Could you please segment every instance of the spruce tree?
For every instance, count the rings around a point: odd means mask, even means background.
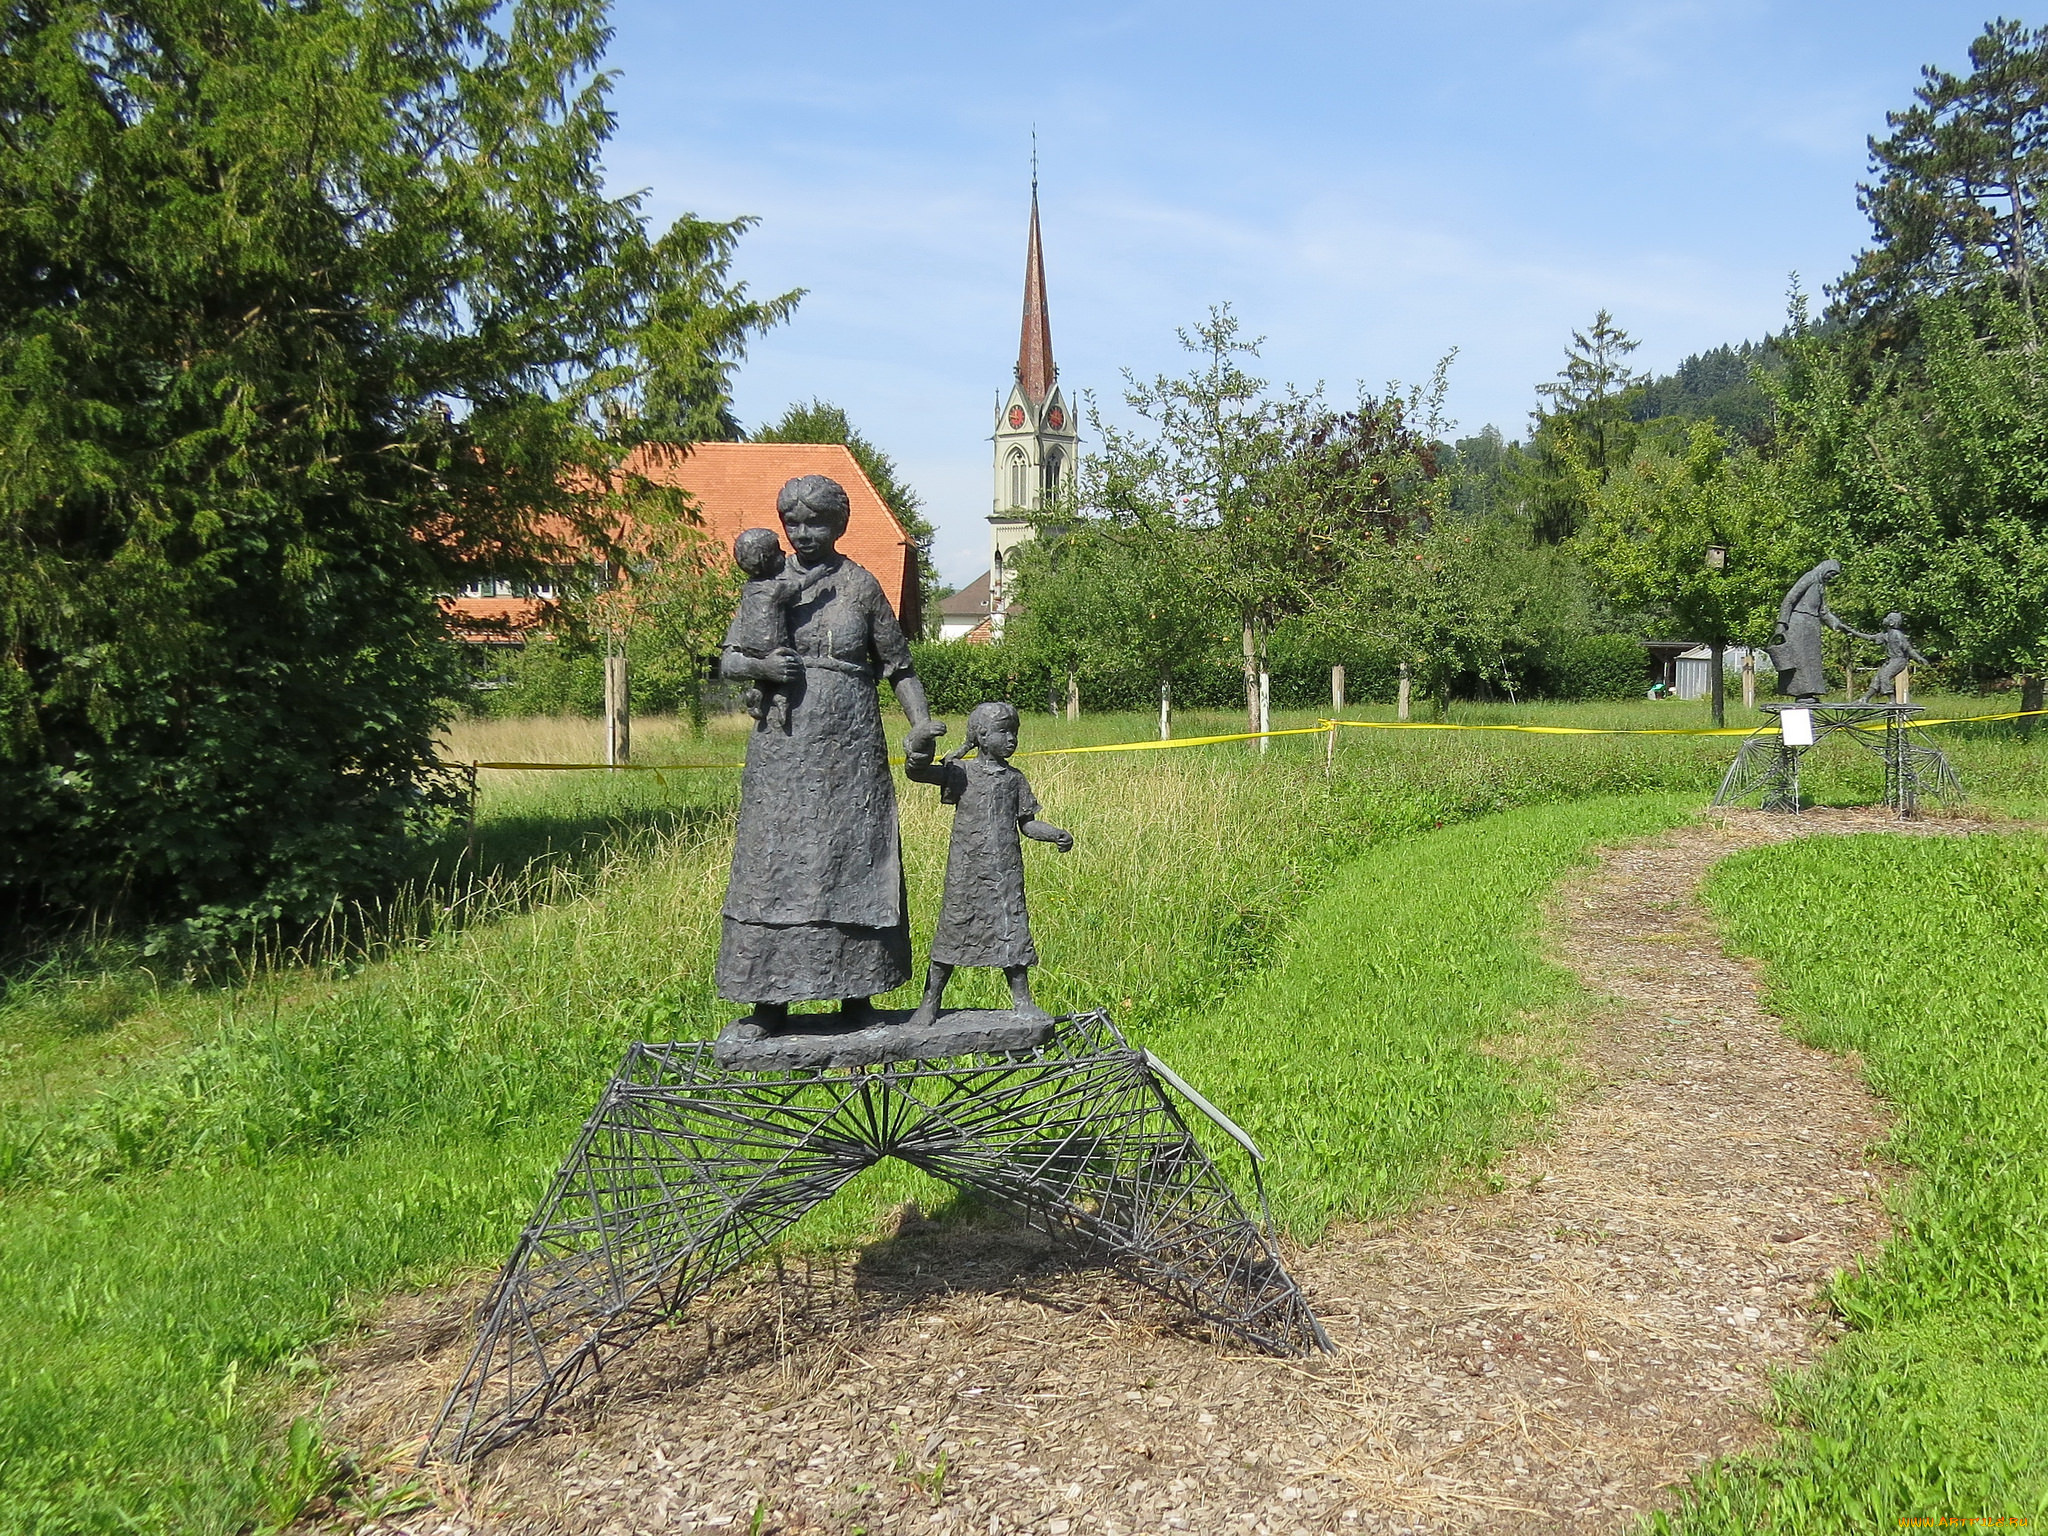
[[[157,0],[141,6],[29,3],[0,16],[0,454],[0,908],[14,919],[119,909],[215,942],[269,923],[300,924],[391,879],[446,796],[433,757],[451,666],[440,603],[468,568],[530,573],[604,541],[613,446],[593,426],[608,395],[636,391],[648,369],[649,318],[692,277],[688,252],[649,235],[634,200],[606,193],[598,155],[613,126],[597,64],[608,34],[599,0]]]

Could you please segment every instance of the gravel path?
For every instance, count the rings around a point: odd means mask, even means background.
[[[599,1397],[490,1461],[477,1484],[442,1486],[437,1510],[346,1525],[375,1532],[630,1536],[644,1532],[1083,1534],[1621,1530],[1707,1460],[1762,1442],[1767,1372],[1808,1364],[1836,1325],[1815,1297],[1828,1276],[1884,1241],[1883,1172],[1868,1156],[1885,1122],[1849,1063],[1797,1045],[1759,1004],[1750,971],[1721,953],[1695,895],[1704,871],[1735,850],[1812,832],[1968,830],[1960,820],[1906,824],[1871,813],[1814,811],[1796,820],[1738,811],[1608,855],[1557,892],[1551,950],[1600,1001],[1569,1020],[1538,1021],[1538,1034],[1577,1058],[1584,1085],[1544,1139],[1438,1203],[1377,1229],[1342,1228],[1288,1258],[1341,1350],[1329,1361],[1278,1361],[1224,1351],[1121,1280],[1018,1232],[904,1221],[901,1231],[840,1268],[760,1273],[630,1355]],[[375,1334],[340,1357],[328,1410],[338,1442],[408,1458],[460,1364],[469,1292],[396,1302]]]

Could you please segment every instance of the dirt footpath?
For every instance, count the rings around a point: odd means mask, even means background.
[[[1333,1360],[1280,1361],[1225,1351],[1122,1280],[1019,1233],[918,1222],[838,1270],[784,1270],[737,1285],[621,1362],[601,1395],[489,1461],[474,1487],[443,1487],[436,1511],[345,1524],[373,1531],[631,1536],[644,1532],[1236,1533],[1619,1530],[1709,1459],[1761,1442],[1767,1372],[1810,1363],[1834,1326],[1814,1297],[1827,1276],[1883,1242],[1882,1172],[1867,1155],[1885,1122],[1849,1064],[1795,1044],[1759,1003],[1749,970],[1722,955],[1695,896],[1702,874],[1726,853],[1795,835],[1855,830],[1952,832],[1973,824],[1815,810],[1796,820],[1738,811],[1608,855],[1556,894],[1551,949],[1604,1003],[1577,1027],[1572,1046],[1590,1081],[1544,1142],[1512,1156],[1488,1179],[1383,1228],[1338,1230],[1288,1259],[1341,1351]],[[343,1359],[329,1411],[337,1443],[410,1455],[462,1362],[461,1326],[475,1295],[410,1301]]]

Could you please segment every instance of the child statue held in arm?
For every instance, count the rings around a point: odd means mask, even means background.
[[[741,589],[728,646],[757,661],[777,653],[795,654],[792,648],[793,607],[826,572],[822,565],[790,573],[777,534],[768,528],[749,528],[736,537],[734,548],[735,563],[748,578]],[[742,694],[743,708],[765,729],[773,723],[788,735],[791,721],[791,686],[755,680]]]
[[[1002,968],[1018,1014],[1044,1019],[1029,990],[1028,967],[1039,962],[1029,927],[1024,890],[1021,838],[1052,843],[1062,854],[1072,850],[1073,834],[1038,819],[1039,805],[1023,775],[1008,762],[1019,744],[1019,713],[1010,703],[981,703],[969,714],[964,747],[938,762],[931,747],[906,755],[906,778],[940,787],[942,803],[956,807],[947,861],[941,913],[932,945],[926,991],[908,1024],[921,1027],[935,1023],[952,970],[961,965]],[[963,761],[971,748],[979,755]]]

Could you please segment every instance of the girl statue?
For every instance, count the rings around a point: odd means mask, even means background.
[[[791,1002],[838,999],[847,1022],[870,1022],[869,999],[910,979],[911,955],[896,806],[876,683],[886,678],[910,721],[906,751],[927,754],[946,727],[932,718],[904,636],[875,577],[835,549],[851,513],[844,488],[825,476],[810,475],[786,483],[776,503],[801,589],[787,608],[788,642],[755,656],[738,618],[721,654],[721,673],[778,689],[787,718],[761,719],[749,738],[715,980],[721,997],[754,1005],[752,1022],[769,1035],[786,1030]]]
[[[1914,662],[1929,664],[1928,659],[1913,646],[1904,629],[1904,614],[1895,610],[1885,616],[1883,629],[1875,634],[1851,630],[1857,637],[1883,645],[1888,658],[1873,676],[1861,702],[1872,703],[1892,694],[1895,681]]]
[[[905,777],[940,787],[942,803],[956,807],[947,863],[941,912],[933,942],[925,996],[907,1023],[921,1027],[935,1022],[952,972],[961,965],[1002,968],[1017,1012],[1029,1017],[1046,1018],[1029,989],[1028,967],[1039,962],[1030,931],[1025,898],[1021,838],[1051,843],[1063,854],[1073,849],[1073,834],[1038,819],[1040,807],[1025,778],[1009,761],[1018,746],[1019,713],[1011,703],[978,704],[968,718],[965,746],[938,763],[929,748],[906,753]],[[963,762],[971,748],[979,755]]]
[[[1798,579],[1782,601],[1772,642],[1765,650],[1778,674],[1777,691],[1807,706],[1816,705],[1827,691],[1821,648],[1822,626],[1847,633],[1849,628],[1826,605],[1826,584],[1841,572],[1840,562],[1827,558]]]

